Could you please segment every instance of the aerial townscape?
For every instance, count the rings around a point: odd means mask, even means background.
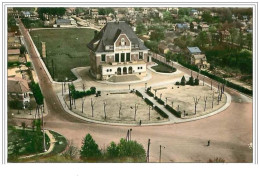
[[[41,162],[66,163],[70,162],[83,163],[89,162],[93,163],[154,163],[158,162],[171,163],[253,163],[253,9],[245,7],[232,8],[210,7],[132,7],[7,7],[8,36],[7,43],[8,62],[7,95],[8,106],[7,113],[8,120],[7,133],[7,159],[8,163]]]

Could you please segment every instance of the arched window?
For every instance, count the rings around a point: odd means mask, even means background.
[[[125,46],[125,39],[123,38],[121,38],[121,46]]]

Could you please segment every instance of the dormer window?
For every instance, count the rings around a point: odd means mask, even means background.
[[[121,46],[125,46],[125,39],[123,38],[121,38]]]

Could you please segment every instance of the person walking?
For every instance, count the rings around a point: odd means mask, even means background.
[[[210,146],[210,140],[208,140],[208,145],[206,146]]]
[[[142,123],[140,119],[140,127]]]

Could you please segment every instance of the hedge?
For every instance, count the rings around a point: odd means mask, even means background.
[[[148,105],[153,106],[153,101],[152,103],[149,99],[145,98],[145,101]]]
[[[156,106],[153,108],[164,118],[168,118],[169,116],[163,111],[158,107]]]
[[[200,73],[218,82],[226,84],[227,87],[230,87],[239,91],[246,94],[251,95],[253,94],[253,91],[248,89],[241,86],[228,81],[227,81],[224,79],[218,76],[212,74],[206,71],[202,70],[201,71]],[[199,72],[199,70],[197,66],[189,64],[183,61],[179,61],[179,64],[183,65],[185,67],[194,71]],[[177,61],[179,60],[174,60]]]
[[[167,104],[165,107],[168,111],[169,111],[174,115],[179,118],[181,118],[181,111],[177,111],[173,108]]]
[[[166,103],[164,101],[158,98],[157,101],[159,104],[164,105]]]
[[[146,93],[151,97],[154,97],[154,95],[151,91],[147,89]]]
[[[74,84],[69,84],[69,87],[71,92],[71,96],[75,99],[82,98],[82,97],[92,95],[96,93],[96,89],[95,87],[91,87],[90,90],[84,91],[77,91],[75,88]]]
[[[143,96],[137,89],[136,91],[136,95],[143,98]]]

